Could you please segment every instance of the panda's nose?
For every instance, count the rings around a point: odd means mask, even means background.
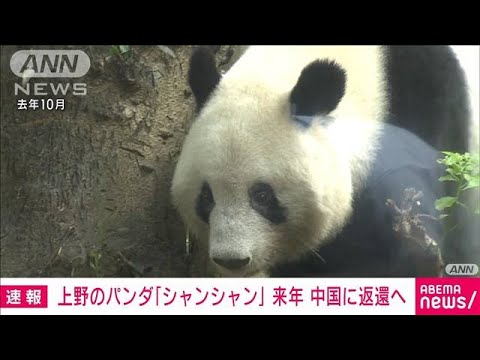
[[[244,258],[225,258],[213,257],[214,262],[221,266],[230,270],[236,270],[240,269],[249,264],[250,260],[251,260],[250,257]]]

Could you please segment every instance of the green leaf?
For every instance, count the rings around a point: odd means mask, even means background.
[[[110,48],[110,52],[114,55],[119,55],[120,53],[119,47],[114,45]]]
[[[436,210],[441,211],[452,206],[457,203],[457,198],[455,197],[443,197],[441,198],[436,200],[435,202],[435,206]]]
[[[455,181],[459,182],[460,180],[460,178],[456,175],[460,175],[451,168],[449,168],[445,171],[449,174],[455,179]]]
[[[446,175],[444,176],[443,176],[438,179],[440,182],[451,181],[458,181],[451,175]]]
[[[448,156],[452,154],[453,154],[453,152],[443,151],[442,152],[442,153]]]
[[[475,153],[477,154],[474,154],[471,156],[473,163],[478,163],[476,164],[480,163],[480,153]]]
[[[451,166],[459,163],[462,159],[462,155],[458,153],[448,153],[446,157],[445,158],[445,164]]]
[[[130,46],[126,45],[119,45],[118,47],[121,54],[122,54],[126,53],[130,51]]]
[[[480,187],[480,176],[474,176],[476,177],[469,176],[469,179],[468,184],[464,189],[464,190],[477,187]]]
[[[458,163],[452,163],[450,166],[449,170],[453,170],[452,171],[455,175],[462,176],[464,172],[462,166]]]

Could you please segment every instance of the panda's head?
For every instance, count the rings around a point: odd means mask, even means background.
[[[351,210],[352,186],[349,161],[332,141],[326,119],[342,99],[345,89],[346,74],[339,65],[331,61],[318,61],[307,63],[288,92],[278,90],[253,78],[222,78],[216,69],[214,57],[208,50],[201,48],[193,53],[190,63],[189,83],[195,97],[199,113],[188,133],[174,175],[172,189],[173,200],[188,228],[207,245],[210,258],[224,276],[249,276],[266,271],[274,265],[303,255],[329,239],[343,224]],[[304,119],[317,119],[310,123]]]

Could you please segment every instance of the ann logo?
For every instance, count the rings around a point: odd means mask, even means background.
[[[66,54],[58,54],[52,55],[48,54],[44,54],[40,57],[33,54],[29,54],[25,62],[20,71],[22,73],[30,68],[34,73],[45,72],[46,68],[52,73],[64,73],[66,67],[71,74],[76,70],[78,63],[79,54],[70,55]]]
[[[450,275],[451,276],[473,276],[477,274],[479,269],[477,264],[448,264],[445,269],[446,274]]]
[[[90,67],[90,60],[87,54],[80,50],[23,50],[15,52],[10,61],[10,66],[13,73],[20,77],[24,77],[28,73],[28,77],[55,78],[61,77],[68,78],[77,78],[86,75]]]

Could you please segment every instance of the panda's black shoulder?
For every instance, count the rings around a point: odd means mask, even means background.
[[[442,168],[437,161],[441,155],[438,151],[410,132],[392,125],[385,125],[382,130],[372,166],[368,178],[361,191],[356,194],[353,205],[353,212],[346,225],[333,240],[317,249],[318,257],[315,253],[307,254],[302,260],[280,266],[274,270],[273,276],[302,276],[306,277],[327,276],[337,277],[400,276],[416,276],[415,269],[409,265],[406,255],[400,244],[396,243],[393,231],[393,215],[386,203],[388,198],[400,205],[406,188],[414,188],[424,194],[417,211],[434,217],[438,216],[434,206],[435,200],[444,195],[444,189],[438,179],[442,174]],[[427,230],[433,238],[440,238],[443,230],[437,222],[426,223]]]
[[[429,145],[418,136],[409,131],[399,127],[387,123],[382,125],[382,128],[379,134],[378,144],[376,148],[372,165],[367,181],[366,187],[374,187],[386,176],[390,173],[395,172],[400,175],[403,171],[413,172],[412,171],[426,172],[436,178],[442,170],[442,168],[437,161],[441,156],[440,151]]]

